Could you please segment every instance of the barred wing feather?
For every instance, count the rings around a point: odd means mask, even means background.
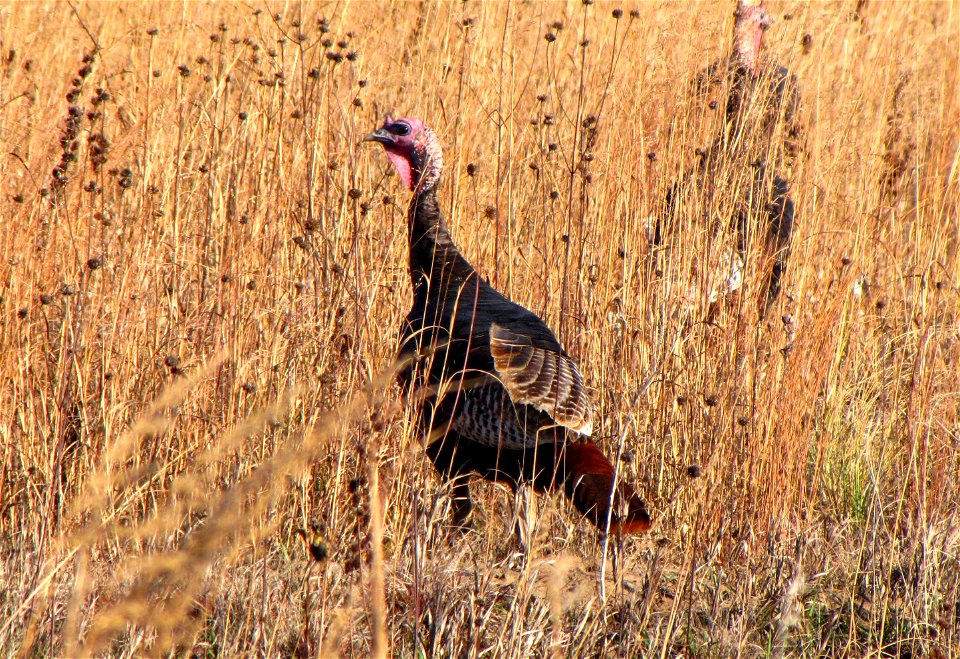
[[[496,323],[490,325],[490,348],[497,374],[514,403],[530,405],[550,415],[556,423],[585,436],[592,432],[592,412],[590,400],[581,374],[572,359],[565,354],[535,346],[529,336],[516,333]]]

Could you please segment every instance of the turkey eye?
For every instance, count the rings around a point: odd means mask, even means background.
[[[392,132],[396,133],[397,135],[404,136],[408,135],[410,132],[410,128],[407,124],[397,123],[392,128]]]

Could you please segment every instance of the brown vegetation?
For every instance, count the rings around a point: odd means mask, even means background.
[[[697,220],[673,229],[663,250],[651,250],[648,219],[716,132],[722,108],[692,94],[694,80],[729,48],[733,3],[438,3],[198,4],[7,3],[0,6],[0,375],[0,652],[48,655],[96,654],[498,656],[953,656],[960,645],[960,291],[960,92],[960,26],[955,4],[771,2],[767,48],[800,81],[803,143],[790,184],[798,215],[789,268],[774,310],[760,321],[755,303],[766,264],[748,258],[741,300],[707,320],[714,234]],[[409,303],[404,218],[408,195],[381,156],[358,143],[389,111],[422,118],[439,133],[446,151],[441,200],[462,252],[501,290],[548,319],[594,389],[596,437],[650,503],[654,530],[605,545],[561,498],[541,497],[530,553],[519,561],[511,532],[514,501],[495,486],[478,486],[477,530],[461,535],[448,528],[449,495],[432,471],[392,377],[396,332]],[[736,201],[719,195],[714,213],[723,218]]]

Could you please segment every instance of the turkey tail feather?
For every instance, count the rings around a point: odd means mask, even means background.
[[[649,530],[651,522],[646,506],[633,487],[621,482],[614,492],[614,467],[596,445],[586,442],[568,443],[561,459],[565,493],[579,512],[585,516],[601,530],[605,528],[609,514],[610,525],[609,532],[616,534],[630,534]],[[613,512],[609,511],[612,493]]]

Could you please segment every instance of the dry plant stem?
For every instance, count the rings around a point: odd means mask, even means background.
[[[368,474],[370,505],[370,526],[371,560],[370,571],[372,655],[378,658],[387,658],[390,654],[388,640],[384,583],[383,542],[382,523],[384,514],[379,489],[379,467],[375,452],[368,464]]]
[[[126,599],[104,611],[96,620],[84,645],[84,652],[95,654],[121,629],[133,621],[143,624],[159,615],[167,608],[175,615],[187,605],[202,582],[203,574],[224,547],[234,547],[244,536],[238,532],[240,524],[245,523],[250,513],[264,507],[279,476],[283,473],[295,473],[309,465],[312,458],[327,441],[370,402],[371,398],[393,378],[395,371],[390,370],[373,381],[351,400],[336,410],[301,440],[279,452],[222,496],[205,525],[194,531],[184,547],[151,568],[152,578],[141,576],[139,584]],[[164,624],[158,620],[154,622],[160,632],[159,640],[161,647],[169,649],[183,636],[183,630],[177,630],[175,625]],[[165,592],[164,581],[179,588],[179,592],[169,591],[169,604],[151,602],[152,598]]]

